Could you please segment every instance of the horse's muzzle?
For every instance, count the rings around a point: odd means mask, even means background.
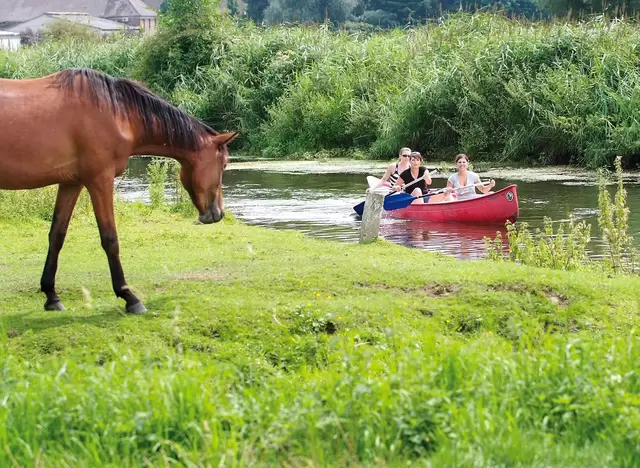
[[[204,224],[209,224],[219,222],[224,216],[224,210],[222,210],[215,204],[211,204],[206,211],[198,216],[199,221]]]

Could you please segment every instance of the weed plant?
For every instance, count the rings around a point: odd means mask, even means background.
[[[561,223],[555,232],[551,218],[545,217],[543,230],[537,229],[535,234],[531,234],[527,222],[516,223],[506,222],[506,233],[508,244],[508,249],[506,254],[500,231],[494,240],[485,237],[485,245],[488,258],[492,260],[506,260],[539,267],[564,270],[573,270],[580,269],[590,263],[586,250],[590,237],[591,226],[583,221],[577,222],[571,219],[565,236],[564,227]]]
[[[149,188],[150,204],[153,209],[161,208],[165,203],[165,186],[167,182],[169,171],[169,162],[164,158],[153,158],[151,162],[147,165],[147,179],[149,182]]]
[[[171,210],[182,214],[186,216],[194,216],[197,212],[193,204],[189,195],[180,181],[180,175],[181,165],[176,161],[171,159],[168,160],[169,168],[169,180],[172,197]]]
[[[564,226],[559,224],[557,231],[553,231],[553,221],[545,216],[543,230],[536,229],[536,233],[532,235],[526,222],[516,223],[506,222],[507,247],[499,231],[494,239],[485,237],[485,251],[489,259],[499,261],[507,260],[528,265],[564,270],[580,269],[589,266],[590,262],[586,251],[590,236],[591,226],[584,221],[576,222],[572,219],[565,234]],[[624,187],[621,157],[617,157],[615,161],[616,175],[616,192],[612,200],[607,187],[610,177],[606,170],[600,169],[597,176],[598,188],[598,221],[603,236],[604,254],[597,266],[604,271],[614,273],[633,273],[637,271],[638,252],[633,243],[633,238],[629,233],[628,217],[629,211],[626,201],[626,191]]]

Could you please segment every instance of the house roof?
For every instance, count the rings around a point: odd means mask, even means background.
[[[145,0],[144,3],[155,10],[155,11],[159,11],[162,4],[165,0]]]
[[[58,12],[74,12],[87,13],[93,16],[99,17],[110,16],[155,16],[155,12],[144,4],[143,0],[0,0],[0,23],[11,22],[22,22],[34,18],[47,12],[55,11]],[[123,15],[110,15],[104,14],[109,12],[126,11],[131,12]]]
[[[121,23],[103,18],[95,17],[85,13],[64,12],[60,13],[54,12],[48,12],[24,22],[20,22],[15,27],[10,28],[12,32],[21,33],[29,29],[38,30],[54,21],[60,21],[58,20],[68,21],[84,25],[97,30],[105,32],[112,32],[122,30],[127,26]],[[136,27],[132,28],[130,27],[127,29],[139,29]]]
[[[115,21],[107,20],[109,19],[95,17],[87,14],[75,13],[61,13],[49,12],[44,15],[53,18],[66,20],[86,25],[90,27],[104,31],[116,31],[121,30],[125,27],[123,24]]]
[[[107,0],[103,14],[99,16],[110,17],[141,16],[149,17],[150,16],[156,16],[156,12],[141,0]]]

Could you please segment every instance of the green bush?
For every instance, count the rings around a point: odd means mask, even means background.
[[[161,16],[158,30],[152,39],[145,42],[141,52],[140,61],[136,73],[138,77],[159,92],[168,96],[181,79],[188,79],[198,68],[217,64],[225,52],[225,42],[231,38],[232,32],[225,28],[225,18],[219,10],[220,0],[169,0],[166,4],[165,13]]]

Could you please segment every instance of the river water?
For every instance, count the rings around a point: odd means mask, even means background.
[[[279,229],[293,229],[317,237],[349,242],[358,242],[360,220],[354,213],[352,207],[364,199],[367,175],[381,176],[387,163],[329,160],[325,162],[278,161],[274,162],[243,162],[230,164],[224,175],[225,208],[245,223]],[[478,172],[482,179],[494,178],[498,189],[510,184],[517,184],[520,207],[520,222],[526,222],[534,229],[543,227],[543,217],[548,216],[557,223],[567,223],[571,217],[591,224],[592,241],[589,246],[589,256],[599,257],[601,249],[601,236],[597,223],[597,189],[594,173],[568,167],[554,167],[535,169],[489,169]],[[460,223],[443,223],[397,220],[382,216],[380,236],[394,243],[449,255],[462,259],[475,259],[484,257],[484,236],[495,237],[496,231],[506,232],[501,225],[471,225]],[[129,200],[148,201],[148,186],[146,175],[147,158],[135,158],[130,161],[125,177],[117,184],[122,197]],[[640,173],[625,173],[625,182],[630,210],[630,229],[638,244],[640,237]],[[445,186],[449,172],[435,176],[433,186],[437,188]]]

